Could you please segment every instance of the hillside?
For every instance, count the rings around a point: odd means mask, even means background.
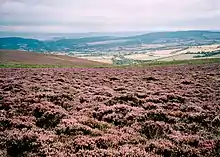
[[[78,52],[89,53],[99,51],[115,49],[121,47],[125,47],[136,46],[142,44],[168,44],[170,43],[174,45],[181,45],[190,46],[208,44],[220,43],[220,32],[204,31],[178,31],[176,32],[156,32],[133,36],[125,37],[100,36],[96,37],[89,37],[70,39],[65,38],[56,40],[48,40],[44,41],[35,39],[27,39],[14,37],[0,38],[0,49],[5,49],[22,50],[40,52],[66,52],[70,53]]]
[[[32,52],[19,51],[9,50],[0,50],[0,62],[9,63],[13,63],[32,64],[37,64],[39,65],[44,64],[51,65],[70,66],[89,66],[87,67],[94,66],[98,66],[105,65],[104,63],[94,62],[96,61],[91,61],[74,57],[59,55],[43,54]]]
[[[211,41],[220,40],[220,32],[204,31],[177,31],[175,32],[157,32],[140,35],[132,37],[128,37],[128,39],[135,40],[140,40],[144,43],[148,44],[151,43],[171,43],[179,41],[183,41],[187,43],[186,44],[190,41],[195,41],[199,43]]]

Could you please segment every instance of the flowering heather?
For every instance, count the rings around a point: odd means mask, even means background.
[[[0,156],[51,156],[53,157],[78,156],[141,157],[216,157],[220,156],[220,64],[198,65],[142,68],[128,68],[122,69],[118,68],[86,69],[78,68],[56,69],[0,69]]]

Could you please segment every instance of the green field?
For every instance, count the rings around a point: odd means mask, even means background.
[[[182,60],[166,61],[155,61],[147,63],[142,64],[139,66],[162,66],[177,65],[192,65],[203,64],[216,63],[220,63],[220,58],[210,58],[206,59],[200,59],[186,60]]]
[[[123,65],[119,66],[114,65],[102,66],[66,66],[56,65],[38,64],[30,64],[12,63],[0,63],[0,68],[112,68],[116,67],[120,68],[133,67],[141,67],[158,66],[163,66],[180,65],[196,65],[203,64],[216,63],[220,63],[220,58],[212,58],[208,59],[201,59],[187,60],[183,60],[165,61],[153,61],[151,62],[134,65]]]
[[[14,63],[0,63],[0,68],[62,68],[62,66],[56,65],[45,65],[47,64],[43,65],[32,64],[28,64]]]

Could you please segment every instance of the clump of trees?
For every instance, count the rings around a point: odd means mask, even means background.
[[[220,53],[219,49],[218,51],[206,52],[201,52],[200,55],[193,56],[195,57],[193,58],[198,58],[207,57],[211,57],[217,55],[219,55]]]

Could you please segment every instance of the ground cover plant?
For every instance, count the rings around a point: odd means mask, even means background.
[[[186,60],[182,60],[164,61],[142,61],[141,63],[126,65],[119,65],[109,64],[105,65],[99,64],[100,65],[92,64],[86,64],[88,65],[83,64],[77,65],[70,65],[52,64],[30,64],[11,62],[0,62],[0,68],[113,68],[113,67],[117,68],[136,67],[141,67],[158,66],[162,66],[181,65],[197,65],[215,63],[220,63],[220,58],[205,58],[203,59]]]
[[[104,156],[127,156],[172,157],[180,156],[185,157],[216,157],[220,156],[220,64],[216,63],[211,64],[157,67],[105,68],[65,68],[61,69],[51,68],[19,69],[4,68],[0,69],[0,156]]]

